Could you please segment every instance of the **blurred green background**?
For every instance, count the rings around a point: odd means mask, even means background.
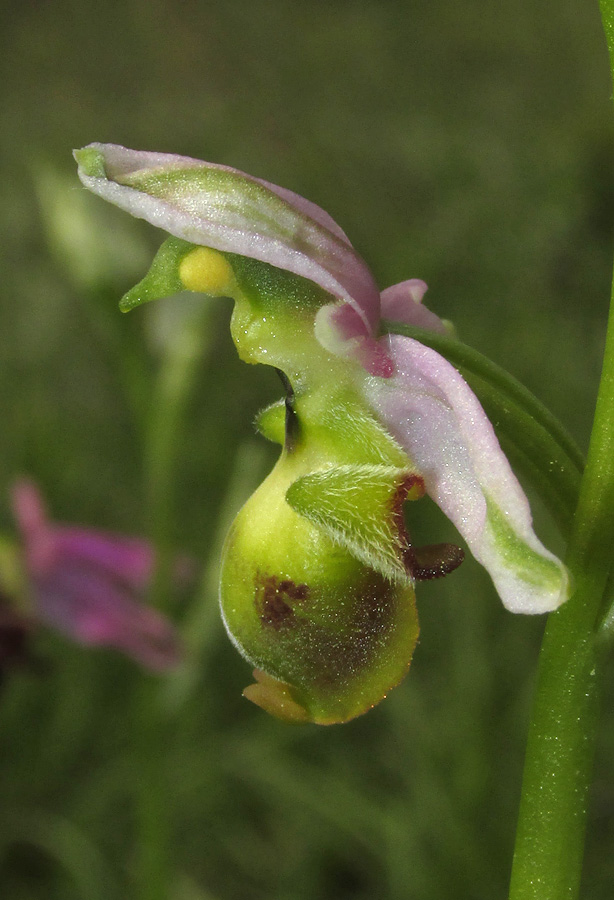
[[[5,489],[19,472],[36,477],[57,518],[126,532],[151,534],[151,510],[165,504],[165,529],[175,545],[202,561],[203,582],[194,594],[167,602],[167,610],[183,627],[190,655],[183,671],[161,682],[111,651],[85,651],[48,632],[36,637],[37,672],[14,673],[0,694],[0,895],[11,900],[119,900],[159,896],[139,886],[143,868],[167,874],[162,900],[345,900],[481,900],[506,896],[530,697],[543,620],[516,618],[502,610],[487,577],[471,559],[443,583],[420,585],[421,638],[408,679],[377,709],[344,727],[290,727],[275,721],[240,698],[251,673],[224,635],[216,610],[216,570],[223,529],[275,459],[275,450],[252,435],[253,415],[281,392],[273,374],[240,364],[228,335],[229,304],[219,303],[207,310],[192,393],[170,430],[175,439],[170,498],[155,499],[155,468],[170,445],[148,441],[161,390],[161,345],[180,325],[181,300],[120,315],[116,301],[144,273],[163,236],[81,190],[70,151],[94,140],[180,153],[231,165],[290,188],[327,208],[371,265],[382,287],[411,276],[427,280],[431,308],[454,321],[461,337],[515,374],[542,399],[586,448],[601,360],[612,256],[613,192],[611,87],[596,0],[466,0],[341,0],[228,0],[224,3],[123,0],[32,2],[5,0],[0,10],[0,364],[0,526],[12,529]],[[612,688],[606,684],[583,895],[594,900],[612,898],[614,823]],[[426,499],[409,510],[416,542],[454,539],[447,524]],[[557,550],[562,542],[536,501],[537,530]]]

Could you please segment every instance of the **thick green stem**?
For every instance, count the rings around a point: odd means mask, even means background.
[[[606,345],[605,359],[589,453],[568,554],[568,563],[575,586],[574,595],[561,610],[549,617],[541,653],[538,682],[528,744],[510,898],[516,900],[569,900],[578,896],[583,850],[588,791],[590,786],[594,742],[597,725],[599,650],[595,629],[612,565],[612,549],[614,542],[614,316],[611,312]]]
[[[582,864],[588,793],[590,786],[598,707],[598,661],[593,632],[595,616],[605,582],[585,571],[581,576],[571,558],[569,563],[576,578],[576,593],[564,608],[550,617],[541,650],[538,680],[528,741],[510,892],[510,900],[571,900],[578,896]]]
[[[614,292],[613,288],[604,362],[588,456],[568,552],[568,563],[575,586],[574,595],[562,609],[549,617],[540,657],[539,673],[527,751],[510,895],[510,900],[574,900],[579,894],[589,788],[598,718],[599,649],[594,632],[611,572],[614,541]],[[602,0],[601,9],[614,69],[614,0]]]

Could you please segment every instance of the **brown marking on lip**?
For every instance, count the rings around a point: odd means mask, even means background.
[[[353,604],[353,610],[342,631],[319,625],[312,626],[311,638],[305,645],[304,669],[308,671],[311,683],[320,690],[328,691],[335,690],[344,684],[350,684],[356,675],[367,670],[380,653],[386,652],[385,648],[394,629],[400,610],[408,601],[408,592],[414,593],[411,588],[401,589],[374,573],[363,585]]]
[[[278,587],[280,592],[287,595],[292,600],[296,602],[300,602],[306,599],[310,590],[306,584],[297,584],[291,580],[286,579],[281,581],[280,580]]]
[[[297,584],[290,579],[279,579],[275,576],[264,576],[258,573],[255,583],[255,594],[254,601],[257,612],[263,625],[278,630],[282,628],[295,626],[297,621],[294,609],[292,604],[304,602],[309,594],[309,587],[305,584]]]
[[[415,491],[416,499],[425,493],[424,480],[418,474],[407,473],[401,479],[391,498],[390,511],[393,525],[398,535],[400,554],[400,558],[409,576],[415,577],[413,569],[413,552],[410,538],[406,526],[403,511],[404,504],[410,492]]]
[[[419,475],[407,474],[400,482],[392,498],[391,511],[393,521],[398,532],[401,551],[401,558],[407,572],[416,581],[437,579],[446,575],[455,570],[463,562],[464,554],[462,549],[451,543],[444,543],[419,547],[413,547],[406,528],[403,512],[403,505],[410,491],[415,491],[417,498],[425,493],[424,481]]]

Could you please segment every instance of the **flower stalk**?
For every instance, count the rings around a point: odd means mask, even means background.
[[[145,451],[144,484],[152,545],[155,551],[155,565],[150,592],[152,606],[167,611],[172,576],[173,556],[170,530],[173,523],[177,464],[186,412],[198,367],[207,350],[206,326],[209,316],[205,304],[188,304],[185,309],[177,311],[173,319],[163,324],[162,351],[158,375],[153,389]],[[167,900],[172,889],[174,826],[171,785],[162,748],[172,740],[173,720],[167,702],[167,684],[143,680],[136,686],[134,751],[135,765],[135,813],[138,842],[135,864],[135,890],[138,900]]]
[[[566,606],[549,617],[540,655],[539,674],[528,741],[510,896],[510,900],[575,900],[579,892],[588,800],[598,716],[599,674],[601,649],[596,628],[612,564],[611,546],[614,540],[614,351],[614,316],[611,312],[602,377],[593,430],[567,560],[575,590]]]
[[[596,635],[604,596],[612,569],[612,548],[614,544],[614,290],[613,286],[603,366],[586,467],[584,472],[569,545],[567,562],[575,589],[567,604],[549,617],[540,655],[539,672],[527,750],[509,900],[575,900],[579,894],[588,802],[598,718],[601,646]],[[601,11],[614,73],[614,1],[601,0]]]

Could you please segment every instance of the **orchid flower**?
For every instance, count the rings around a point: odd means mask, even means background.
[[[380,292],[368,268],[338,225],[321,208],[289,191],[230,168],[175,155],[134,151],[110,144],[93,144],[75,153],[82,183],[97,195],[169,232],[146,277],[121,300],[123,311],[147,301],[186,290],[235,299],[230,331],[242,360],[274,366],[280,373],[287,397],[259,414],[258,429],[284,447],[276,467],[239,513],[228,534],[222,560],[221,609],[230,638],[255,669],[256,682],[245,695],[276,716],[290,721],[341,722],[367,711],[405,676],[418,635],[414,582],[444,575],[460,565],[464,552],[452,544],[413,547],[404,522],[403,504],[427,493],[450,518],[476,559],[487,569],[504,605],[513,612],[540,613],[556,609],[568,596],[567,569],[535,536],[528,502],[475,395],[452,365],[430,348],[402,335],[379,336],[381,317],[445,333],[447,326],[421,303],[427,285],[415,278]]]
[[[145,541],[52,522],[48,518],[38,489],[31,481],[21,480],[12,487],[11,496],[13,513],[19,530],[32,618],[45,623],[81,644],[114,647],[147,668],[156,671],[168,670],[178,664],[181,653],[177,634],[169,620],[140,601],[153,573],[154,555],[151,546]]]

